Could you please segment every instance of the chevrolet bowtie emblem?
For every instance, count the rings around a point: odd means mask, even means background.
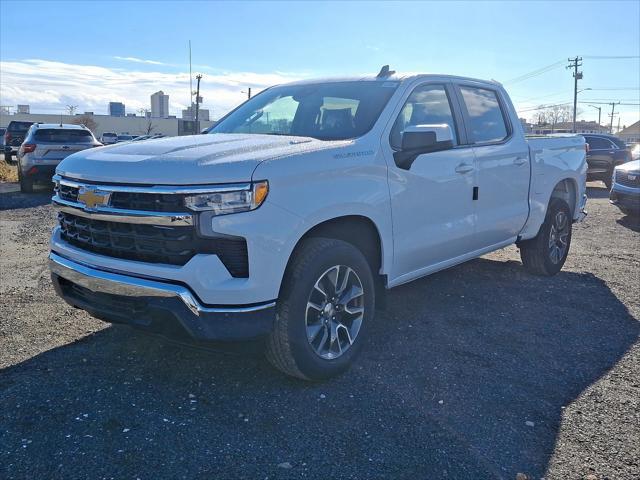
[[[86,209],[94,209],[100,206],[107,206],[109,202],[111,192],[101,191],[94,187],[88,187],[82,186],[79,190],[77,197],[78,201],[84,204]]]

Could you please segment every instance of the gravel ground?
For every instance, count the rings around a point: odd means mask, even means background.
[[[14,186],[0,185],[1,268],[0,297],[0,462],[3,478],[193,478],[514,479],[519,472],[533,479],[640,479],[640,256],[640,225],[607,203],[607,193],[598,183],[589,187],[589,218],[575,228],[572,248],[564,271],[551,279],[529,276],[522,268],[514,246],[391,291],[387,310],[378,314],[372,337],[356,366],[342,377],[317,385],[290,380],[268,366],[254,347],[243,353],[204,351],[177,345],[121,327],[112,327],[68,306],[54,295],[47,273],[48,234],[55,221],[47,192],[27,196],[9,192]]]

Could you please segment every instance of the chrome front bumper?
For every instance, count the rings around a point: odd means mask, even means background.
[[[204,305],[184,286],[107,271],[73,261],[51,252],[49,256],[49,264],[56,291],[67,303],[87,311],[98,318],[108,321],[153,327],[154,316],[171,317],[193,338],[208,340],[233,340],[256,337],[270,331],[275,310],[275,301],[249,306],[212,307]],[[145,303],[146,308],[128,311],[122,309],[122,299]],[[72,286],[79,286],[87,293],[74,298]],[[110,302],[120,307],[121,311],[112,311]]]

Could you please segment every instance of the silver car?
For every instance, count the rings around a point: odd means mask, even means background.
[[[89,148],[101,146],[89,129],[83,125],[65,124],[35,124],[30,127],[17,153],[18,167],[18,175],[22,192],[32,193],[34,183],[43,182],[50,182],[56,167],[62,160],[72,153]]]

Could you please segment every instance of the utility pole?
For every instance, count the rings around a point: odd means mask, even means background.
[[[202,77],[201,73],[196,75],[197,84],[196,95],[195,116],[196,130],[196,134],[200,133],[199,116],[199,112],[200,94],[199,96],[200,88],[200,81]]]
[[[192,77],[192,72],[191,51],[191,40],[189,40],[189,74],[190,86],[189,84],[190,90],[190,98],[189,103],[192,108],[193,102],[193,98]]]
[[[251,87],[248,87],[248,99],[252,98],[251,97]]]
[[[577,100],[578,88],[578,80],[583,79],[583,73],[578,71],[578,67],[582,66],[582,57],[577,56],[573,59],[569,58],[568,60],[569,64],[565,67],[568,69],[574,68],[573,76],[574,78],[574,94],[573,117],[573,126],[572,130],[574,134],[576,131]]]
[[[597,106],[593,105],[589,105],[589,106],[598,110],[598,124],[600,127],[601,123],[601,113],[602,107]]]
[[[610,116],[610,122],[609,133],[612,134],[613,132],[613,120],[615,113],[615,105],[619,104],[621,102],[611,102],[610,105],[612,106],[612,110]]]

